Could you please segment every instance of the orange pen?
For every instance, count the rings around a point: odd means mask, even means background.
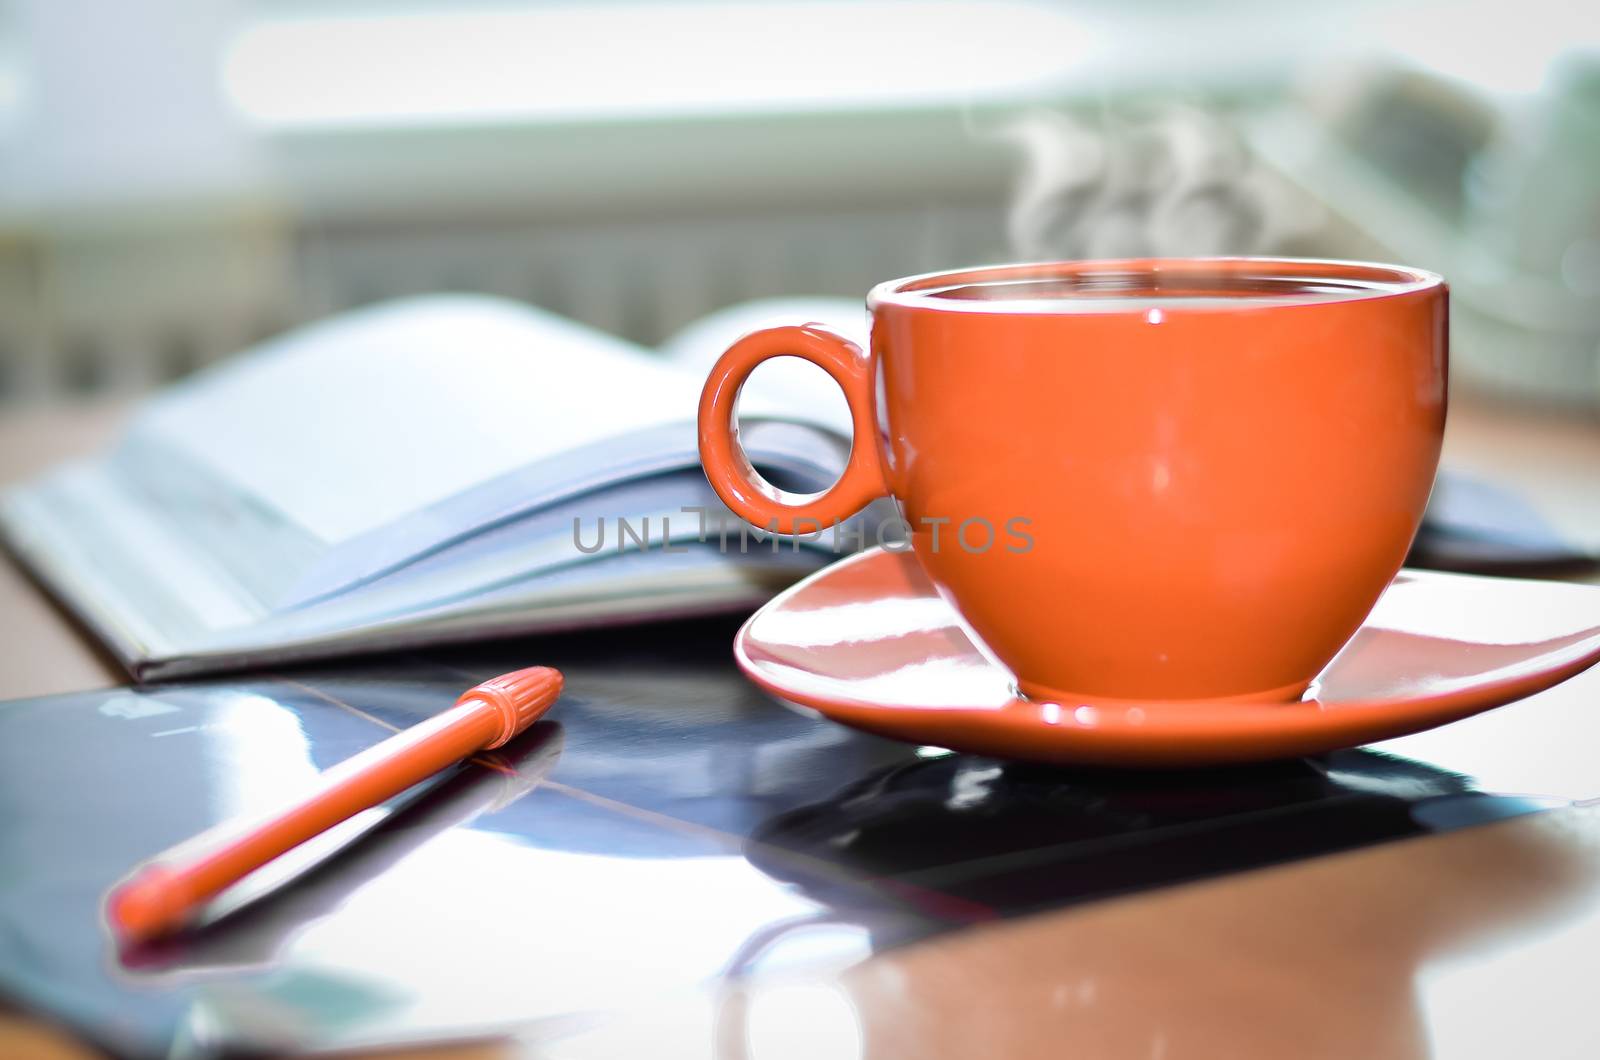
[[[559,671],[545,667],[530,667],[487,680],[464,693],[452,707],[323,772],[316,789],[296,803],[267,815],[224,823],[150,859],[109,892],[104,910],[112,929],[125,944],[144,941],[180,928],[206,903],[240,879],[297,846],[477,752],[502,746],[546,713],[559,695],[564,681]]]

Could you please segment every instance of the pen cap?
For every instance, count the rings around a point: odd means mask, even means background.
[[[504,674],[481,683],[466,691],[456,702],[459,707],[476,701],[496,708],[501,720],[501,732],[484,748],[491,749],[503,745],[545,714],[558,697],[563,687],[563,678],[560,672],[552,668],[535,666]]]

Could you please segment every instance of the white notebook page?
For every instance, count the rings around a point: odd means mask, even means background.
[[[140,417],[134,431],[184,449],[199,462],[331,545],[380,526],[474,484],[577,446],[641,428],[693,418],[701,382],[695,376],[662,364],[640,347],[537,309],[483,296],[432,296],[365,310],[292,333],[157,398]]]

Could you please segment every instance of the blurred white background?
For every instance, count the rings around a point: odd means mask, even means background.
[[[1458,378],[1567,405],[1600,407],[1600,14],[1583,3],[1337,3],[991,0],[615,0],[503,3],[247,0],[11,0],[0,4],[0,404],[139,390],[194,369],[294,323],[379,299],[430,290],[480,290],[526,299],[649,344],[717,306],[766,294],[861,294],[873,281],[919,271],[1013,258],[1206,253],[1284,253],[1386,258],[1443,270],[1455,287]]]

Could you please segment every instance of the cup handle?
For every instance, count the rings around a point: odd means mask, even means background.
[[[698,413],[699,451],[709,482],[720,498],[736,514],[755,526],[783,534],[816,533],[853,515],[887,491],[878,453],[870,358],[856,344],[818,324],[771,328],[751,333],[734,344],[717,360],[703,388]],[[853,434],[850,456],[841,477],[828,490],[810,495],[787,493],[766,482],[753,467],[738,440],[737,403],[740,391],[754,369],[769,358],[795,356],[824,368],[841,388],[851,410]]]

